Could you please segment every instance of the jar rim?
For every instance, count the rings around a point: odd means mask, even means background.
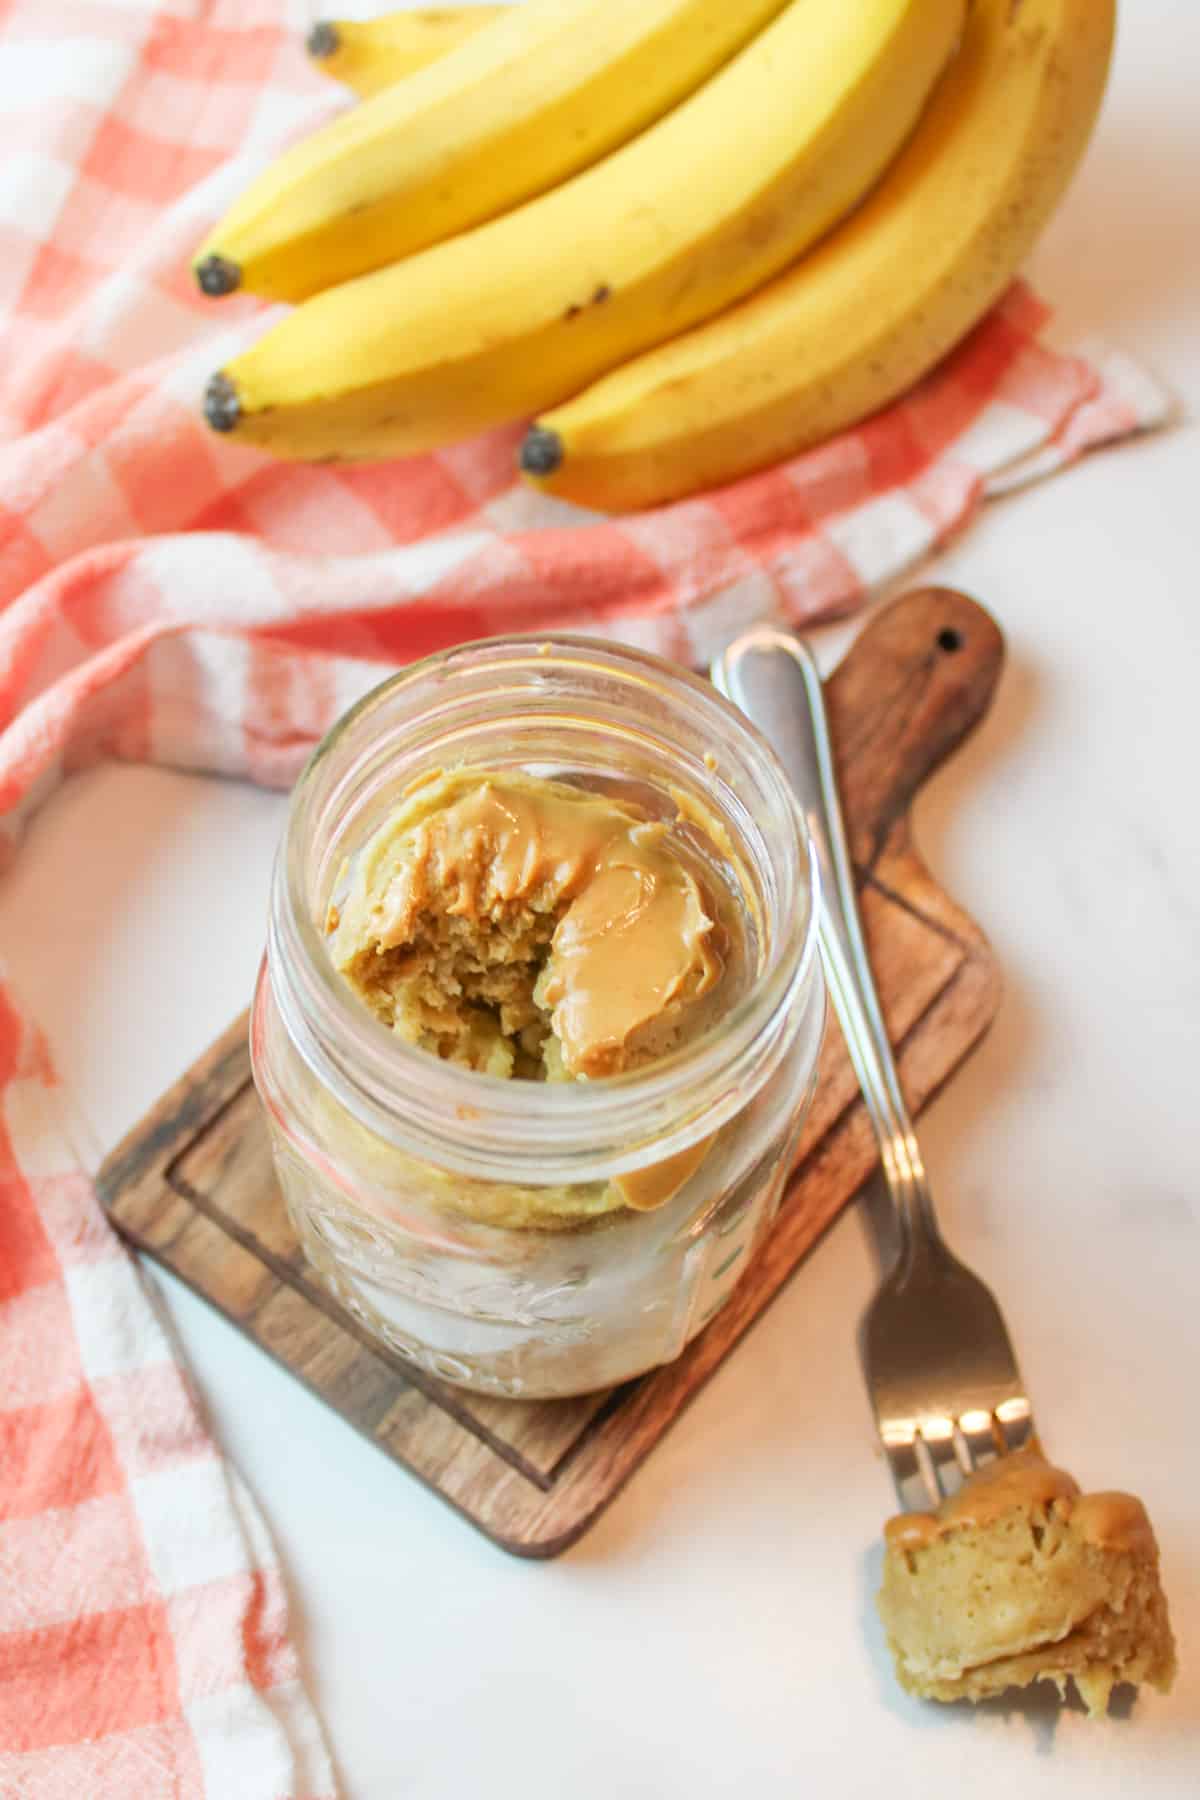
[[[816,962],[819,871],[814,847],[785,772],[767,739],[706,680],[646,651],[579,634],[537,633],[481,639],[423,658],[381,681],[342,715],[314,750],[296,784],[274,874],[267,962],[285,1028],[314,1074],[353,1115],[383,1138],[412,1154],[433,1157],[462,1174],[491,1178],[498,1155],[510,1166],[513,1180],[592,1180],[591,1167],[616,1175],[687,1148],[741,1110],[777,1065],[788,1012],[799,1007]],[[369,741],[379,713],[407,690],[416,697],[424,684],[519,676],[575,668],[623,679],[644,697],[667,682],[737,743],[793,829],[789,842],[768,845],[792,890],[779,929],[771,934],[769,961],[739,999],[704,1032],[643,1068],[589,1081],[538,1083],[507,1081],[446,1062],[397,1037],[361,1003],[334,965],[311,905],[306,862],[329,760],[353,738]]]

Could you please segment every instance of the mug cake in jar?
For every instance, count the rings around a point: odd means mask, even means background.
[[[812,1086],[825,1009],[815,937],[815,868],[799,812],[770,746],[704,682],[651,656],[585,639],[509,639],[470,645],[426,660],[383,684],[343,718],[317,750],[295,790],[274,879],[269,936],[253,1012],[252,1054],[281,1182],[307,1256],[340,1301],[375,1335],[421,1369],[462,1386],[519,1397],[561,1396],[607,1386],[671,1359],[723,1304],[775,1216]]]

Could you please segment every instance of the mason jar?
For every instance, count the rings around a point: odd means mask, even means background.
[[[772,1226],[814,1082],[825,1001],[816,944],[816,867],[801,815],[772,748],[707,682],[645,653],[579,637],[507,638],[471,644],[424,660],[381,684],[338,722],[315,752],[294,791],[274,874],[267,945],[252,1011],[251,1054],[283,1191],[307,1258],[341,1304],[391,1350],[440,1380],[513,1398],[565,1396],[612,1385],[672,1359],[723,1305]],[[417,778],[450,768],[516,772],[604,792],[666,822],[726,885],[738,914],[743,976],[730,1005],[699,1036],[645,1067],[600,1079],[557,1082],[500,1079],[450,1063],[403,1041],[372,1015],[332,965],[324,924],[355,856]],[[638,1211],[620,1200],[640,1183],[658,1202]]]

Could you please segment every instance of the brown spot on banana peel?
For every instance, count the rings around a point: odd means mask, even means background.
[[[567,307],[563,315],[565,321],[570,322],[580,315],[584,310],[585,303],[588,307],[599,305],[611,298],[612,288],[606,283],[600,283],[595,289],[586,303],[574,302]]]
[[[756,212],[751,212],[740,234],[742,242],[751,250],[758,250],[771,244],[778,235],[783,222],[778,212],[769,209]]]

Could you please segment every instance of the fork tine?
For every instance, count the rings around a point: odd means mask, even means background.
[[[982,1408],[966,1411],[956,1419],[931,1414],[920,1421],[904,1420],[880,1421],[881,1434],[902,1510],[937,1510],[942,1500],[956,1493],[966,1478],[987,1464],[1035,1440],[1030,1402],[1023,1396],[1013,1396],[998,1405],[994,1414]]]
[[[1034,1437],[1034,1431],[1030,1401],[1023,1395],[1017,1395],[1000,1403],[994,1411],[1005,1449],[1009,1452],[1023,1448]]]
[[[931,1460],[912,1422],[881,1422],[881,1434],[902,1511],[915,1511],[938,1506],[940,1496]]]
[[[964,1412],[957,1422],[967,1460],[964,1472],[968,1474],[997,1457],[1004,1448],[1004,1441],[992,1413],[983,1409]]]
[[[956,1421],[954,1426],[953,1447],[958,1467],[964,1478],[969,1477],[975,1466],[971,1444],[961,1429],[961,1421]]]
[[[928,1417],[922,1420],[920,1438],[929,1459],[939,1499],[953,1495],[961,1486],[963,1475],[956,1444],[955,1422],[949,1417]]]

